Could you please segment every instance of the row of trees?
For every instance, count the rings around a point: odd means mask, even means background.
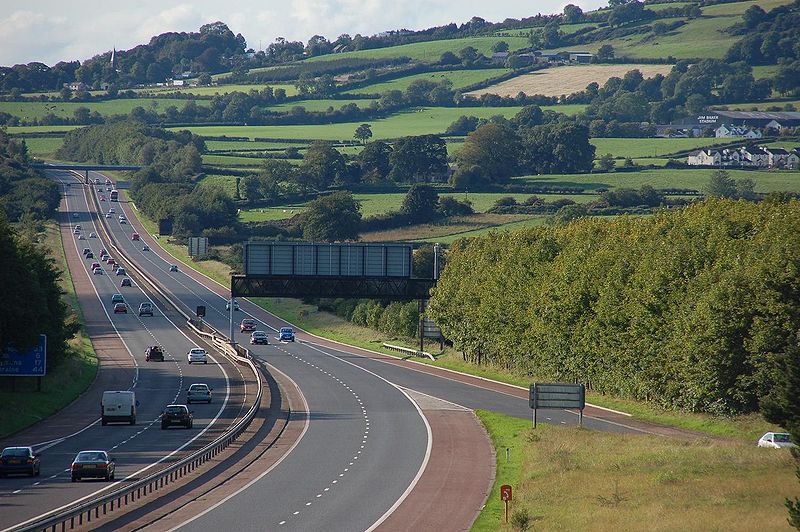
[[[648,218],[582,219],[570,225],[543,227],[512,233],[498,233],[454,245],[430,304],[431,316],[467,358],[481,364],[496,364],[536,378],[588,383],[597,391],[649,401],[667,407],[724,414],[758,411],[760,402],[786,381],[786,367],[800,367],[797,332],[800,328],[800,296],[797,273],[800,268],[800,248],[795,244],[800,227],[800,202],[708,200],[677,211],[662,212]]]
[[[23,141],[19,141],[11,138],[4,129],[0,129],[0,209],[7,219],[15,222],[51,219],[60,202],[60,194],[57,185],[52,181],[45,178],[30,168],[27,148]]]

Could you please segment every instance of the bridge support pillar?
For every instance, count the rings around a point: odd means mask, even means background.
[[[89,171],[88,168],[85,172],[85,184],[89,184]]]

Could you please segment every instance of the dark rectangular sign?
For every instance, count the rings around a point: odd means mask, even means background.
[[[275,241],[260,241],[244,243],[245,276],[327,277],[411,278],[412,273],[412,246],[407,244],[331,244]]]
[[[0,354],[0,376],[31,376],[40,377],[46,375],[46,349],[47,339],[46,335],[41,334],[39,345],[25,352],[20,352],[12,348],[8,348],[5,353]]]
[[[533,409],[577,409],[582,410],[585,406],[585,386],[581,384],[539,383],[530,384],[529,393],[529,406]]]

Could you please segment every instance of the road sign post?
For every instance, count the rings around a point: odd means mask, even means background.
[[[505,522],[508,523],[508,505],[512,498],[512,486],[508,485],[502,485],[500,489],[500,496],[505,505]]]
[[[530,385],[529,390],[529,406],[533,411],[533,427],[536,428],[537,422],[537,411],[540,408],[553,409],[575,409],[579,410],[579,425],[582,426],[583,414],[583,410],[585,407],[585,386],[581,384],[555,383],[535,383]]]

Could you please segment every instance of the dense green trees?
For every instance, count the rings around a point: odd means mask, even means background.
[[[448,168],[447,157],[447,150],[444,140],[434,134],[404,137],[395,141],[390,157],[391,170],[388,177],[392,180],[398,182],[424,182],[441,181],[446,176]]]
[[[19,236],[0,212],[0,284],[4,292],[4,304],[0,314],[0,352],[10,345],[22,350],[28,349],[38,344],[40,334],[47,334],[48,347],[48,365],[57,365],[67,353],[66,341],[77,332],[77,322],[68,319],[68,308],[61,298],[62,292],[58,283],[61,273],[44,249]]]
[[[641,399],[670,407],[719,413],[751,412],[775,387],[782,367],[778,361],[797,357],[797,332],[800,328],[800,247],[796,246],[800,228],[800,202],[780,203],[769,201],[756,204],[726,200],[708,200],[679,211],[661,212],[650,218],[582,219],[566,226],[541,227],[515,233],[498,233],[454,246],[431,303],[431,313],[444,332],[469,359],[498,364],[537,378],[584,382],[600,392]]]
[[[329,195],[321,197],[309,203],[302,215],[301,227],[304,239],[308,241],[329,242],[357,240],[361,221],[360,204],[349,192],[340,191]]]
[[[518,168],[517,163],[521,145],[516,133],[511,128],[497,124],[490,123],[479,127],[468,135],[463,147],[458,153],[457,160],[460,172],[471,172],[471,179],[477,179],[482,183],[498,184],[508,182],[511,176],[516,175]]]
[[[12,221],[19,221],[25,218],[40,220],[51,218],[58,206],[60,199],[58,187],[53,181],[44,178],[30,168],[26,145],[22,142],[10,138],[4,129],[0,129],[0,211],[4,212],[6,217]]]

